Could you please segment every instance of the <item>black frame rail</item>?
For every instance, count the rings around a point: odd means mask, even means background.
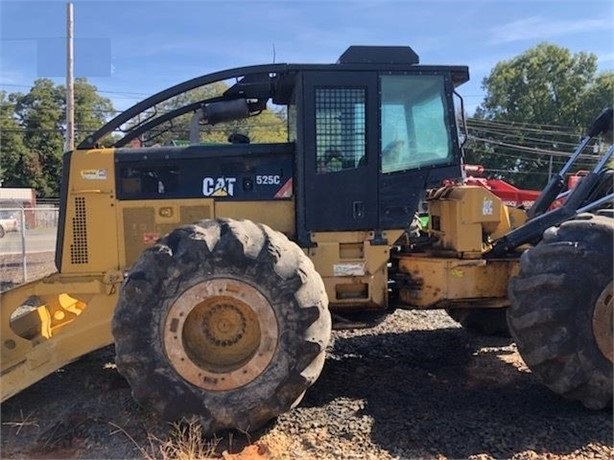
[[[254,99],[266,102],[270,98],[275,96],[275,87],[277,83],[279,74],[286,72],[289,68],[288,64],[268,64],[262,65],[241,67],[213,73],[194,78],[166,89],[153,95],[134,105],[111,120],[95,132],[87,137],[78,145],[76,149],[90,149],[97,148],[101,139],[119,130],[124,133],[123,137],[114,143],[111,147],[121,147],[148,131],[189,112],[194,112],[207,104],[241,98]],[[159,115],[156,109],[157,105],[189,91],[210,84],[231,79],[237,79],[236,84],[227,89],[222,95],[203,100],[183,106],[166,113]],[[147,115],[143,120],[127,129],[120,129],[123,125],[143,114]],[[154,113],[148,113],[152,108]],[[256,105],[261,107],[262,103]]]
[[[533,242],[541,237],[544,231],[551,226],[558,225],[580,213],[613,204],[614,196],[612,192],[612,174],[608,174],[607,164],[614,154],[614,146],[610,146],[591,171],[571,190],[562,206],[554,210],[546,211],[556,198],[564,185],[564,178],[567,173],[585,148],[594,137],[604,134],[613,129],[613,109],[608,107],[594,121],[568,161],[557,175],[553,177],[537,199],[528,213],[530,220],[525,224],[513,230],[495,242],[490,254],[500,256],[514,250],[523,244]],[[605,196],[594,197],[596,191],[606,191]]]

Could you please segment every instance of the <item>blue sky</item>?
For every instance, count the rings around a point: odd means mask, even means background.
[[[544,41],[568,48],[573,52],[586,51],[598,55],[600,70],[614,70],[614,1],[557,0],[405,1],[379,0],[291,1],[223,0],[211,1],[115,1],[74,0],[76,76],[86,76],[120,111],[156,92],[193,77],[228,68],[274,62],[311,63],[333,63],[350,44],[409,45],[418,53],[423,64],[461,64],[470,66],[471,81],[460,89],[470,112],[482,101],[481,81],[498,61],[509,59]],[[27,92],[35,78],[50,77],[58,83],[64,84],[66,19],[66,1],[0,0],[0,90]]]

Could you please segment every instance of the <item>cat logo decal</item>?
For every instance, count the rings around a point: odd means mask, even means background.
[[[211,197],[225,197],[234,195],[234,185],[236,182],[236,178],[232,177],[229,178],[225,177],[220,177],[216,178],[210,177],[204,177],[202,185],[202,192],[204,196]]]

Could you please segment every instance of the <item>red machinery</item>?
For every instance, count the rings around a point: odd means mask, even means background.
[[[531,207],[540,193],[540,191],[520,189],[505,181],[500,179],[486,178],[482,177],[484,171],[484,167],[480,165],[464,165],[464,169],[467,175],[464,182],[467,185],[476,185],[481,186],[489,190],[504,201],[504,203],[510,206],[517,207],[521,206],[525,208]],[[568,177],[568,189],[572,189],[587,172],[585,171],[579,171]],[[552,204],[550,208],[555,208],[561,206],[563,197],[561,197]]]

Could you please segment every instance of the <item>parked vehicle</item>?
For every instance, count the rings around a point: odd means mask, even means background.
[[[0,238],[3,238],[7,232],[14,232],[18,230],[19,226],[19,222],[13,213],[5,211],[0,211]]]

